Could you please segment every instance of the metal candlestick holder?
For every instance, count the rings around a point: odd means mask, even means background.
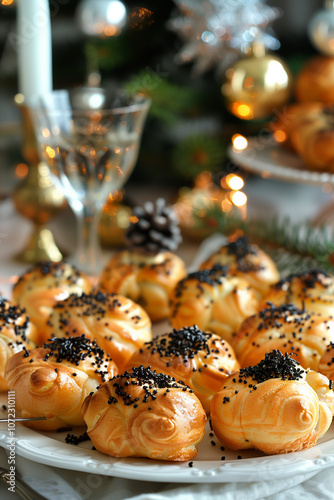
[[[34,226],[31,236],[24,249],[17,257],[21,260],[28,263],[35,263],[44,260],[50,260],[56,262],[60,261],[63,257],[54,240],[52,233],[46,226],[49,221],[65,207],[67,203],[63,195],[58,188],[54,185],[51,173],[47,164],[41,160],[39,154],[29,109],[25,104],[23,94],[17,94],[14,99],[22,114],[23,130],[23,141],[22,150],[23,156],[28,165],[28,173],[24,180],[17,186],[12,195],[12,198],[16,208],[19,213],[33,222]]]

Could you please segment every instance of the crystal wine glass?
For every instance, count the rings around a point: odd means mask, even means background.
[[[73,261],[81,270],[95,276],[101,268],[100,249],[98,230],[100,211],[107,196],[123,186],[133,169],[137,159],[140,141],[145,121],[150,105],[150,100],[142,95],[130,95],[123,92],[92,88],[79,88],[71,90],[59,90],[39,98],[30,104],[36,135],[43,159],[48,163],[58,185],[64,194],[76,216],[78,229],[77,247]]]

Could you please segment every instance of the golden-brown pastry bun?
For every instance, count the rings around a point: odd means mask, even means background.
[[[333,387],[334,375],[334,341],[331,341],[326,347],[319,361],[318,371],[327,377],[333,383],[331,384]]]
[[[203,332],[196,325],[167,333],[154,338],[151,342],[147,343],[128,360],[127,370],[142,365],[158,372],[164,373],[182,381],[192,389],[201,402],[205,410],[209,414],[211,399],[213,395],[221,386],[225,378],[234,371],[238,370],[240,366],[230,345],[215,334]]]
[[[15,354],[6,365],[5,376],[9,387],[16,392],[16,407],[21,413],[22,417],[46,417],[46,420],[26,422],[31,427],[44,430],[53,430],[67,426],[84,425],[81,410],[82,403],[88,394],[96,390],[98,385],[117,375],[118,370],[115,364],[96,343],[82,337],[56,338],[40,347]]]
[[[171,323],[174,328],[178,329],[195,324],[202,330],[215,333],[229,342],[246,317],[256,313],[258,309],[258,301],[256,293],[246,280],[230,275],[228,267],[217,264],[210,269],[204,269],[190,274],[178,283],[171,297]]]
[[[244,279],[249,282],[252,287],[258,292],[261,299],[267,293],[271,285],[279,281],[280,276],[276,266],[272,259],[261,249],[255,244],[250,242],[249,238],[245,236],[240,236],[226,244],[222,246],[219,250],[214,253],[201,265],[201,269],[205,269],[210,268],[217,264],[229,266],[229,272],[234,275]]]
[[[19,307],[14,305],[8,300],[0,296],[0,391],[8,390],[8,386],[4,374],[7,361],[16,353],[27,347],[34,347],[37,335],[37,330],[31,323],[24,309],[20,309]]]
[[[112,293],[117,293],[130,298],[142,306],[148,313],[152,321],[156,321],[169,317],[170,313],[169,302],[169,297],[177,282],[183,278],[186,274],[186,267],[184,262],[176,255],[170,252],[161,252],[155,255],[147,255],[126,250],[116,254],[111,260],[103,271],[100,280],[100,287]]]
[[[297,76],[295,84],[295,92],[297,100],[301,102],[309,101],[313,101],[321,102],[325,104],[334,104],[334,58],[321,55],[320,56],[316,56],[307,61]]]
[[[74,267],[68,263],[62,262],[57,263],[43,262],[36,265],[19,278],[18,282],[13,286],[13,300],[22,307],[26,309],[31,321],[37,328],[39,332],[42,336],[44,327],[54,304],[59,300],[63,300],[71,294],[81,295],[83,292],[88,293],[92,290],[92,286],[88,278]],[[42,344],[44,340],[43,335],[38,343]]]
[[[116,377],[100,387],[93,395],[87,397],[82,407],[83,416],[88,428],[87,432],[95,448],[101,452],[116,457],[146,457],[158,460],[185,461],[194,458],[197,454],[197,446],[203,438],[205,433],[206,414],[199,400],[187,386],[164,374],[154,372],[147,368],[140,367]]]
[[[225,445],[234,450],[256,448],[267,454],[277,454],[297,451],[314,446],[319,438],[327,431],[332,421],[332,411],[327,402],[321,400],[317,393],[307,380],[307,372],[299,367],[298,363],[287,354],[283,355],[278,350],[266,354],[265,359],[255,366],[245,368],[227,378],[221,390],[214,395],[211,404],[211,424],[219,440]],[[323,389],[323,375],[310,371],[312,384]],[[327,384],[326,389],[326,397],[329,401],[334,402],[334,393],[329,387],[329,382],[326,378]],[[317,378],[321,379],[317,385]]]
[[[334,171],[334,130],[333,126],[334,122],[334,111],[333,106],[329,107],[324,107],[317,112],[309,113],[305,115],[304,120],[300,121],[299,126],[295,128],[294,134],[292,138],[296,152],[300,155],[305,165],[311,169],[323,171]]]
[[[298,140],[296,137],[299,127],[305,123],[318,117],[324,106],[323,103],[317,102],[305,102],[301,103],[294,103],[287,106],[282,110],[276,120],[270,123],[270,127],[273,133],[273,136],[277,143],[281,144],[293,151],[296,151],[296,147]]]
[[[73,295],[55,305],[46,326],[45,335],[49,337],[79,336],[85,334],[87,338],[96,339],[97,343],[105,352],[109,353],[121,372],[131,355],[144,344],[152,339],[151,321],[144,309],[130,299],[119,295],[98,291],[90,294]]]
[[[301,309],[305,309],[309,312],[319,313],[332,319],[334,308],[334,277],[324,271],[318,269],[292,274],[283,279],[277,284],[272,286],[270,290],[260,305],[259,310],[266,307],[267,301],[276,305],[280,305],[288,303],[292,303]]]
[[[304,311],[291,304],[285,304],[278,306],[268,303],[266,308],[244,321],[232,342],[237,357],[242,367],[257,364],[263,359],[266,353],[276,349],[284,353],[293,354],[294,358],[306,369],[318,370],[320,358],[329,342],[334,341],[334,319],[320,314]]]

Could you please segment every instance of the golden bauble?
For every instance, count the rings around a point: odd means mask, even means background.
[[[111,247],[124,245],[125,241],[125,234],[130,224],[131,208],[110,198],[105,205],[102,211],[99,227],[99,233],[101,244],[106,247]]]
[[[263,51],[254,52],[248,56],[237,61],[234,65],[227,69],[225,76],[226,78],[221,88],[222,93],[226,100],[226,104],[229,111],[239,118],[248,120],[269,118],[273,114],[274,110],[282,107],[290,99],[292,87],[292,77],[289,70],[283,61],[275,55],[267,54]]]

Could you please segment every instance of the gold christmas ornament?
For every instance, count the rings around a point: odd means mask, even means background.
[[[228,110],[237,117],[245,120],[262,119],[268,118],[273,114],[273,110],[281,107],[288,102],[291,95],[292,85],[292,77],[289,70],[283,61],[275,55],[266,53],[264,45],[260,42],[254,42],[251,53],[247,56],[239,60],[226,70],[225,75],[225,80],[221,88],[221,91],[225,99]]]
[[[131,212],[132,214],[131,208],[122,203],[123,193],[117,191],[112,195],[110,195],[102,210],[99,227],[99,233],[101,244],[106,247],[122,246],[125,242],[125,233],[130,224]]]

